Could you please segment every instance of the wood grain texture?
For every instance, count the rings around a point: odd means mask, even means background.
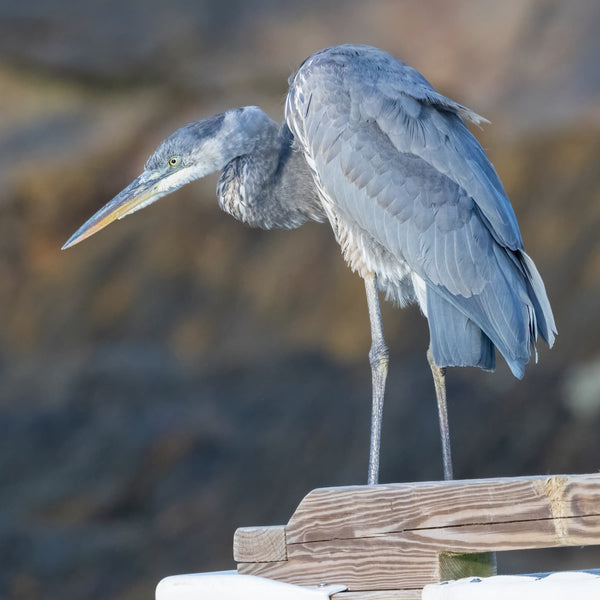
[[[342,583],[347,586],[349,591],[366,590],[385,590],[418,588],[424,586],[423,582],[432,583],[439,581],[438,564],[438,556],[435,550],[414,552],[412,544],[394,535],[385,538],[334,540],[298,544],[288,547],[288,560],[280,563],[245,563],[238,566],[238,572],[258,575],[301,585],[317,585],[321,582],[330,583]]]
[[[581,517],[570,521],[567,535],[557,535],[552,520],[526,522],[522,523],[503,523],[495,525],[491,532],[489,524],[472,525],[455,528],[432,528],[369,538],[336,539],[287,545],[288,561],[276,563],[246,563],[237,567],[240,572],[278,579],[301,585],[315,585],[321,582],[346,584],[349,590],[377,590],[414,588],[446,579],[447,568],[443,570],[440,561],[441,556],[448,553],[466,554],[488,551],[511,550],[561,546],[568,540],[568,545],[600,544],[600,517]],[[462,576],[483,574],[478,570],[461,572]]]
[[[285,526],[269,526],[267,527],[250,527],[238,528],[234,534],[233,553],[235,562],[270,562],[285,561],[287,557],[285,531]]]
[[[505,521],[522,521],[574,516],[600,512],[597,501],[600,496],[600,474],[575,476],[530,477],[414,483],[313,489],[301,502],[286,527],[287,543],[305,542],[333,537],[365,537],[390,532],[433,527],[449,527],[477,523],[493,523]]]
[[[506,478],[483,480],[414,483],[317,489],[309,493],[301,502],[285,529],[286,559],[271,562],[257,561],[250,551],[244,553],[245,560],[238,565],[239,571],[304,585],[314,585],[321,582],[346,584],[349,591],[375,591],[414,590],[447,577],[456,562],[463,576],[480,575],[478,561],[457,555],[561,546],[600,544],[600,474],[567,476]]]

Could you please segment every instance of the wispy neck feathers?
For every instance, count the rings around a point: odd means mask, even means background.
[[[309,220],[323,221],[325,216],[318,197],[310,170],[302,154],[293,149],[293,136],[285,124],[281,129],[258,107],[246,107],[226,113],[219,136],[222,167],[223,171],[217,186],[217,194],[221,208],[239,220],[259,228],[294,228]]]

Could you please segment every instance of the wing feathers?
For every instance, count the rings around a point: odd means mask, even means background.
[[[462,122],[461,117],[479,123],[484,119],[436,92],[418,72],[378,50],[361,47],[340,47],[319,53],[305,63],[292,84],[286,105],[286,121],[309,158],[321,189],[337,214],[350,226],[356,226],[427,284],[427,312],[437,364],[474,364],[488,369],[494,366],[493,344],[498,348],[517,377],[521,377],[538,333],[552,345],[556,329],[544,285],[532,261],[522,250],[522,242],[516,218],[499,179],[481,147]],[[309,109],[302,97],[302,90],[311,89]],[[360,251],[370,252],[368,241]]]
[[[430,332],[432,349],[435,361],[438,365],[451,366],[475,366],[492,371],[495,367],[495,352],[493,343],[481,330],[478,326],[450,303],[445,300],[432,289],[428,289],[427,299],[428,313],[433,317],[428,319]]]

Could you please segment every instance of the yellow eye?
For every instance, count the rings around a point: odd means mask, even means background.
[[[170,166],[174,166],[177,165],[178,161],[178,158],[176,157],[171,157],[168,162]]]

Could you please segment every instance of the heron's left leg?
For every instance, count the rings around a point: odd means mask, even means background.
[[[369,354],[372,373],[372,413],[370,450],[368,476],[368,485],[378,484],[381,431],[385,387],[388,368],[388,350],[383,337],[382,323],[375,274],[371,274],[365,278],[365,285],[371,328],[372,344]]]
[[[432,372],[437,400],[442,449],[444,473],[444,480],[453,480],[453,473],[449,432],[445,379],[445,369],[438,366],[435,362],[430,345],[427,354],[428,361]]]

